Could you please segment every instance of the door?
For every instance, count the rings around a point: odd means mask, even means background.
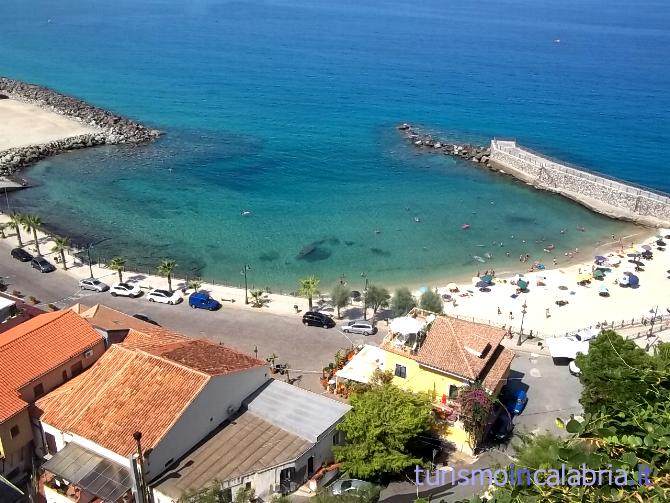
[[[314,472],[314,456],[310,456],[308,459],[307,469],[308,475],[308,477],[312,475]]]

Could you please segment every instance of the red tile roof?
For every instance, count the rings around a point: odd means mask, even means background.
[[[471,381],[480,380],[489,391],[495,390],[499,381],[505,377],[514,356],[513,352],[506,349],[500,344],[505,333],[503,329],[446,316],[438,316],[432,323],[423,343],[415,354],[402,352],[406,356],[411,357],[421,364]],[[396,352],[400,351],[392,343],[385,345],[385,349]]]
[[[37,407],[42,411],[41,420],[61,430],[75,433],[126,457],[135,450],[132,434],[136,431],[142,431],[144,448],[155,446],[213,376],[265,366],[266,362],[208,341],[191,339],[154,325],[142,332],[131,329],[123,343],[114,345],[85,373],[37,401]]]
[[[1,334],[0,335],[0,369],[2,369],[2,379],[0,383],[0,421],[3,421],[19,412],[28,405],[19,398],[18,390],[38,378],[59,367],[71,359],[102,342],[102,338],[90,325],[74,312],[67,310],[39,315]]]
[[[107,306],[98,304],[91,307],[79,304],[76,304],[70,308],[84,318],[93,326],[101,329],[105,331],[122,330],[127,330],[132,328],[138,330],[147,330],[156,326],[124,313],[111,308]]]
[[[210,377],[204,373],[178,365],[150,354],[120,345],[113,345],[88,371],[50,393],[36,402],[37,409],[42,412],[40,420],[63,431],[68,431],[88,439],[123,456],[128,456],[134,452],[135,444],[132,434],[136,431],[142,431],[144,448],[154,447],[209,381]]]

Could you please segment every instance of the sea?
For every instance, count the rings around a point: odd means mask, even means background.
[[[637,231],[632,225],[610,220],[562,198],[452,158],[416,151],[395,129],[405,121],[450,140],[486,144],[494,137],[506,137],[555,157],[659,190],[670,191],[667,150],[670,139],[670,4],[665,0],[417,0],[225,0],[3,0],[0,4],[0,74],[54,88],[164,131],[162,139],[149,145],[104,147],[63,154],[39,163],[23,173],[35,187],[9,196],[9,209],[38,214],[50,229],[79,243],[93,243],[92,254],[100,262],[116,255],[127,257],[129,268],[152,271],[164,257],[177,260],[176,274],[239,286],[246,265],[250,286],[288,292],[296,289],[298,280],[314,273],[325,290],[342,278],[355,288],[368,281],[392,287],[442,284],[486,270],[513,271],[520,268],[519,255],[547,264],[572,252]]]

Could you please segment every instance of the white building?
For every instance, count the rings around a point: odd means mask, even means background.
[[[336,427],[350,409],[348,405],[279,381],[271,380],[245,400],[242,411],[180,460],[177,465],[153,483],[154,503],[176,503],[185,492],[202,490],[217,482],[225,494],[224,499],[233,498],[240,489],[253,488],[257,496],[265,500],[274,494],[294,491],[324,464],[332,462],[332,447],[343,439]]]
[[[241,408],[244,399],[268,381],[266,362],[207,341],[190,339],[160,328],[147,335],[131,329],[123,343],[113,345],[89,370],[37,401],[44,442],[48,449],[50,458],[43,467],[49,480],[44,482],[47,503],[63,501],[58,491],[76,495],[81,503],[86,503],[96,497],[106,501],[116,501],[133,493],[137,497],[143,481],[148,484]],[[142,466],[138,462],[135,432],[141,432]]]

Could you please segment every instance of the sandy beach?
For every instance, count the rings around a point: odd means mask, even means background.
[[[475,278],[470,282],[458,283],[458,292],[451,292],[446,285],[437,289],[440,294],[449,295],[456,301],[456,305],[449,301],[444,302],[446,314],[474,318],[479,321],[510,327],[516,334],[521,328],[522,321],[525,334],[533,333],[542,337],[559,335],[607,322],[619,322],[651,316],[658,308],[658,315],[668,315],[670,306],[670,251],[661,251],[655,243],[660,230],[651,230],[634,241],[624,240],[624,253],[620,253],[620,246],[612,244],[597,249],[593,254],[586,252],[579,252],[580,262],[538,271],[528,272],[529,263],[520,262],[518,271],[528,283],[527,291],[519,294],[514,283],[517,274],[497,276],[487,292],[475,287]],[[600,255],[621,264],[604,269],[605,277],[601,280],[593,279],[583,286],[578,284],[577,277],[581,274],[591,275],[597,267],[594,260],[595,255]],[[641,259],[644,266],[637,272],[632,261],[642,245],[649,245],[653,253],[653,260]],[[639,276],[639,287],[633,288],[620,286],[621,276],[627,271]],[[609,296],[599,295],[603,287],[608,289]],[[566,301],[565,305],[559,306],[556,301]],[[526,314],[522,314],[524,303]]]
[[[87,126],[78,121],[41,108],[35,105],[11,99],[0,99],[0,152],[11,148],[42,144],[66,138],[100,132],[97,128]]]
[[[522,320],[525,335],[531,332],[542,337],[550,337],[593,326],[597,323],[638,319],[651,314],[658,307],[658,314],[668,315],[670,304],[670,250],[659,251],[655,242],[660,231],[649,229],[645,235],[637,236],[636,242],[626,241],[620,264],[607,271],[604,280],[593,280],[585,286],[577,285],[577,275],[583,273],[590,274],[595,266],[593,256],[585,251],[579,253],[580,263],[529,273],[529,263],[520,263],[519,272],[529,284],[527,292],[515,296],[517,287],[509,282],[514,280],[515,275],[498,275],[488,292],[482,292],[471,282],[458,283],[459,293],[450,293],[456,301],[456,306],[451,302],[444,302],[445,314],[471,318],[482,322],[510,326],[516,334],[520,329]],[[203,284],[202,288],[218,299],[225,299],[224,308],[244,309],[296,315],[295,305],[303,312],[308,309],[307,299],[277,294],[267,294],[267,306],[260,310],[244,304],[244,290],[220,285]],[[139,282],[143,289],[166,288],[168,282],[163,277],[125,271],[123,280]],[[66,258],[69,267],[67,272],[74,281],[89,277],[89,266],[68,254]],[[643,244],[649,244],[653,252],[653,260],[644,260],[644,269],[636,273],[629,254],[635,253]],[[0,241],[0,255],[11,261],[9,250],[18,244],[13,229],[9,228],[5,231],[7,238]],[[118,278],[116,271],[93,265],[93,275],[108,284],[116,282]],[[40,248],[45,256],[61,270],[52,251],[50,237],[43,233],[39,233]],[[631,271],[639,277],[638,288],[622,287],[617,284],[624,271]],[[28,234],[22,231],[25,248],[34,254],[34,246]],[[616,251],[604,251],[602,246],[597,254],[612,258],[618,256]],[[183,279],[173,277],[173,287],[180,288],[187,286]],[[438,290],[440,294],[449,294],[446,281]],[[602,284],[609,290],[609,297],[599,295]],[[0,222],[8,222],[7,216],[1,213]],[[556,300],[568,301],[566,305],[559,307]],[[602,245],[612,249],[616,244]],[[527,313],[522,316],[524,302]]]

